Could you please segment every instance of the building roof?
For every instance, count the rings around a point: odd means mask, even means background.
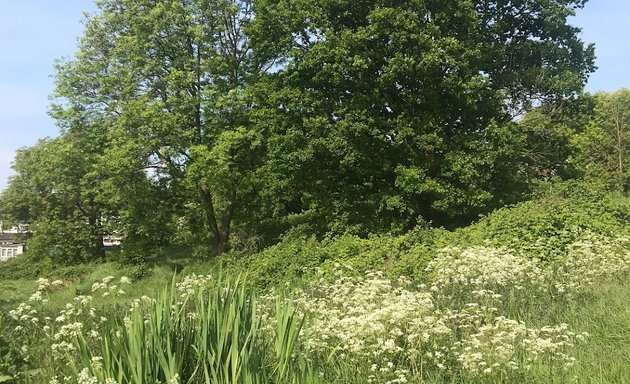
[[[11,233],[7,233],[3,232],[1,233],[0,234],[0,242],[10,242],[18,244],[24,242],[25,234]]]

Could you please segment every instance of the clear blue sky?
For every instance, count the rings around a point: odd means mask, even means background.
[[[0,11],[0,190],[4,188],[11,172],[10,167],[16,148],[34,145],[39,138],[56,135],[58,131],[47,112],[49,102],[48,97],[53,88],[52,73],[55,59],[72,55],[83,28],[81,23],[83,12],[95,10],[92,0],[29,0],[13,1],[5,0]],[[592,75],[586,90],[594,92],[599,90],[612,91],[624,87],[630,87],[630,70],[626,69],[630,62],[630,22],[627,18],[630,13],[630,0],[591,0],[572,22],[583,28],[583,41],[596,43],[598,71]]]

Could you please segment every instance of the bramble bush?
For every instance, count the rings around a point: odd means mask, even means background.
[[[611,237],[630,235],[630,197],[614,192],[609,192],[596,185],[583,182],[563,182],[551,184],[541,191],[537,199],[521,203],[511,207],[502,208],[482,219],[477,223],[457,231],[453,239],[460,245],[479,245],[488,244],[507,247],[526,257],[543,259],[549,261],[565,253],[568,246],[578,240],[583,234],[590,233]]]
[[[401,236],[378,235],[362,238],[351,234],[321,239],[293,233],[283,238],[279,243],[260,252],[248,255],[236,254],[222,256],[219,260],[228,269],[248,271],[249,281],[260,289],[297,281],[307,281],[313,277],[317,268],[330,269],[336,262],[353,267],[354,272],[359,274],[372,270],[383,270],[390,277],[407,276],[416,281],[425,281],[427,277],[426,265],[435,257],[436,250],[452,246],[463,248],[479,246],[489,246],[495,248],[508,247],[515,256],[550,262],[568,253],[570,245],[591,234],[606,237],[630,236],[630,197],[607,191],[600,187],[582,182],[548,183],[545,190],[541,189],[537,199],[497,210],[467,227],[452,231],[439,228],[419,227]]]

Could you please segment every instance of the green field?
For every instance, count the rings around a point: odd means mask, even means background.
[[[497,212],[474,225],[455,231],[420,229],[403,236],[381,236],[365,239],[349,236],[325,240],[293,237],[257,254],[231,254],[206,260],[193,257],[189,248],[170,248],[141,265],[123,264],[113,252],[108,262],[50,269],[46,279],[2,280],[0,298],[4,312],[2,338],[2,366],[7,382],[24,383],[400,383],[620,383],[629,382],[630,332],[630,242],[624,217],[627,198],[601,199],[594,205],[579,199],[560,199],[544,202],[530,202]],[[0,266],[15,274],[25,259]],[[575,227],[576,217],[589,218]]]

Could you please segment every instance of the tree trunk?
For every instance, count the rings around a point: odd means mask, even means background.
[[[228,201],[220,224],[218,222],[212,195],[208,188],[203,185],[200,190],[204,210],[206,218],[206,222],[212,233],[210,244],[216,255],[220,255],[226,251],[228,246],[231,229],[231,225],[234,207],[235,195],[235,190]]]
[[[229,239],[229,235],[221,231],[218,237],[214,237],[213,240],[213,249],[216,255],[220,255],[226,251]]]
[[[232,191],[229,201],[227,203],[225,210],[223,214],[222,222],[217,243],[217,255],[225,252],[229,243],[230,232],[235,200],[236,196],[235,187]]]
[[[104,237],[101,230],[101,233],[100,233],[95,236],[94,243],[94,254],[96,259],[99,260],[104,260],[105,258],[105,254],[104,243],[103,239]]]
[[[212,194],[206,186],[201,186],[200,191],[200,196],[202,201],[202,205],[204,210],[206,222],[212,233],[210,244],[211,247],[218,255],[220,239],[220,234],[216,219],[216,215],[214,207],[214,203],[212,198]]]
[[[103,229],[101,225],[101,221],[99,217],[93,214],[89,218],[90,229],[91,233],[90,240],[91,255],[94,260],[104,260],[105,256],[104,243],[103,241],[104,237],[103,233]]]

